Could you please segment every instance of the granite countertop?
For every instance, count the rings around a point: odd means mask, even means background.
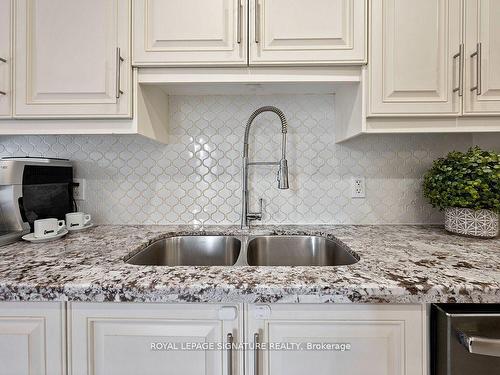
[[[362,259],[354,265],[333,267],[171,267],[137,266],[126,264],[123,259],[145,247],[154,240],[169,236],[192,234],[238,234],[242,232],[236,227],[206,227],[202,229],[188,226],[119,226],[101,225],[80,233],[72,233],[61,240],[42,244],[19,242],[0,248],[0,301],[104,301],[171,302],[326,303],[361,303],[500,302],[500,239],[483,240],[454,236],[435,226],[270,226],[257,228],[253,231],[268,230],[275,234],[315,234],[339,239]]]

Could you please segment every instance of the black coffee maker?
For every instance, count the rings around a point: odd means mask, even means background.
[[[75,211],[75,204],[73,196],[73,168],[71,162],[65,159],[24,157],[9,157],[0,159],[0,245],[2,244],[1,237],[14,237],[18,238],[28,230],[33,231],[33,224],[35,220],[49,218],[64,219],[66,213]]]

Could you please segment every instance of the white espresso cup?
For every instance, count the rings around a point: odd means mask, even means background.
[[[89,224],[91,220],[91,215],[83,213],[84,212],[74,212],[72,213],[67,213],[65,217],[66,217],[66,226],[70,229],[74,229],[81,228]]]
[[[64,220],[60,220],[52,218],[45,219],[35,220],[34,225],[34,236],[37,238],[43,238],[55,236],[59,233],[66,228]]]

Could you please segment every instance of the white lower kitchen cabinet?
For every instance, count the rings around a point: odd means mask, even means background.
[[[302,375],[306,374],[323,375],[423,375],[427,374],[426,353],[426,310],[424,305],[376,305],[298,304],[243,305],[206,304],[70,303],[68,310],[68,349],[69,375],[149,375],[164,374],[187,375]],[[232,338],[235,345],[231,351],[227,346]],[[195,348],[203,344],[212,346]]]
[[[234,342],[242,342],[243,326],[241,307],[237,305],[197,304],[164,304],[116,303],[71,303],[69,309],[69,373],[73,375],[162,375],[166,374],[179,375],[234,375],[243,373],[242,352],[230,351],[225,348],[194,348],[195,344],[212,343],[217,346],[229,342],[231,334]],[[227,371],[230,365],[232,371]]]
[[[53,302],[44,303],[40,302],[27,303],[11,302],[1,302],[0,307],[0,374],[5,375],[66,375],[65,334],[64,304]]]
[[[277,304],[273,305],[248,305],[246,331],[248,340],[264,344],[270,344],[267,348],[251,351],[246,362],[246,374],[271,375],[330,375],[334,374],[351,375],[422,375],[427,373],[424,323],[425,311],[423,305],[286,305]],[[296,343],[301,345],[301,350],[274,350],[270,345],[275,345],[274,349],[279,349],[279,343]],[[331,344],[331,347],[317,347],[321,344]]]

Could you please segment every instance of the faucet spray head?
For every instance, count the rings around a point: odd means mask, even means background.
[[[283,159],[280,160],[279,165],[277,180],[278,180],[278,188],[281,189],[288,189],[289,187],[288,174],[288,167],[287,160],[283,158]]]

